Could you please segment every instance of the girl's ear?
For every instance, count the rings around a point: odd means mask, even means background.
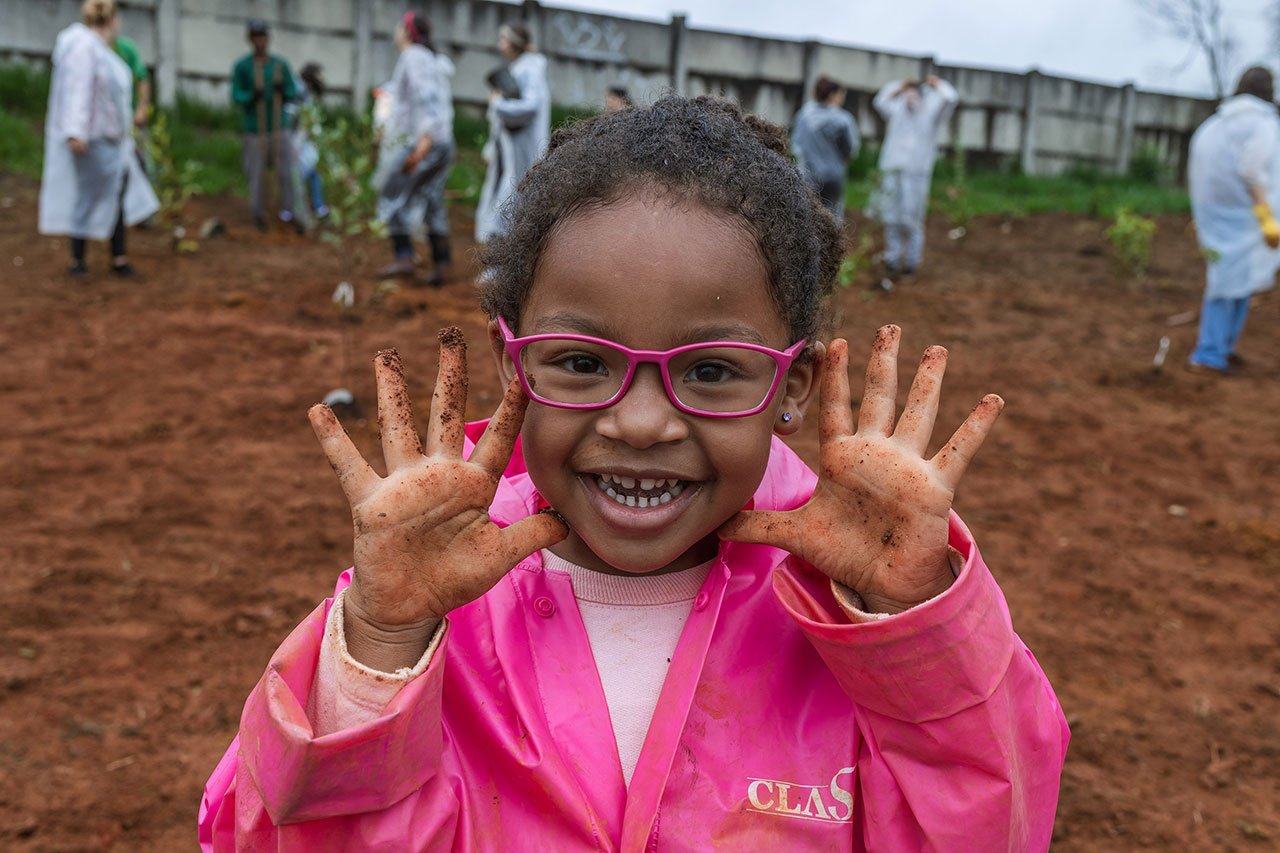
[[[774,433],[783,436],[791,435],[797,432],[802,424],[807,409],[819,386],[818,376],[826,353],[825,343],[815,342],[810,347],[812,353],[810,357],[802,361],[798,361],[791,366],[782,389],[781,404],[775,415]]]
[[[504,390],[507,387],[516,373],[514,365],[506,351],[499,326],[495,317],[487,323],[487,331],[492,354],[495,360],[495,365]]]

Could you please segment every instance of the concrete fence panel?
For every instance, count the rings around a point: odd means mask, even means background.
[[[501,63],[495,42],[500,25],[524,21],[548,59],[553,100],[566,105],[600,107],[606,86],[626,85],[641,102],[671,91],[724,95],[775,121],[788,124],[822,72],[850,88],[848,105],[866,138],[877,139],[884,128],[871,106],[872,95],[888,81],[937,73],[955,84],[963,101],[943,135],[943,145],[961,145],[971,157],[992,162],[1018,161],[1026,172],[1054,173],[1080,163],[1121,172],[1129,168],[1134,152],[1154,148],[1181,174],[1191,133],[1215,108],[1212,101],[1030,72],[937,65],[932,57],[871,50],[863,47],[783,39],[690,27],[682,15],[661,22],[561,9],[530,0],[519,3],[490,0],[420,0],[411,4],[432,19],[436,46],[455,62],[454,94],[457,101],[481,106],[487,99],[486,75]],[[245,20],[261,16],[273,25],[273,48],[297,67],[308,61],[320,61],[333,94],[363,109],[372,87],[388,80],[396,58],[390,34],[410,3],[394,0],[122,0],[123,27],[153,69],[159,101],[170,104],[180,93],[214,102],[228,99],[230,66],[246,51]],[[46,63],[57,31],[79,16],[79,0],[0,0],[0,58]]]

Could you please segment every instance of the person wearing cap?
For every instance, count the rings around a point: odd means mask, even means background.
[[[255,18],[248,22],[247,29],[252,51],[237,62],[232,70],[231,98],[242,110],[243,167],[249,184],[252,214],[257,228],[266,229],[263,194],[266,169],[274,167],[279,185],[279,218],[300,231],[300,223],[294,218],[291,144],[284,125],[284,105],[298,97],[293,74],[286,60],[268,52],[270,37],[268,25],[264,20]]]
[[[846,89],[827,75],[820,75],[815,82],[813,99],[804,105],[795,117],[791,135],[791,145],[801,172],[839,224],[843,222],[845,189],[848,162],[860,150],[860,138],[856,121],[845,108]]]
[[[488,165],[476,213],[476,240],[483,243],[505,231],[508,225],[504,208],[526,172],[545,152],[550,138],[550,100],[546,58],[535,51],[529,30],[521,23],[500,27],[497,46],[518,91],[503,92],[492,87],[487,115],[490,133],[485,152]]]

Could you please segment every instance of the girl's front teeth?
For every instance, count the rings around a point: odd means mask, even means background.
[[[672,479],[655,480],[651,479],[640,479],[638,483],[634,478],[607,474],[596,475],[598,487],[609,497],[622,505],[639,508],[649,508],[667,504],[683,491],[684,486],[680,481]],[[624,494],[619,490],[632,491],[639,485],[639,491],[649,494]]]

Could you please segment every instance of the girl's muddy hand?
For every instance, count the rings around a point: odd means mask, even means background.
[[[894,424],[900,328],[887,325],[878,331],[869,364],[856,432],[853,423],[847,372],[848,344],[843,339],[832,342],[821,369],[821,474],[813,495],[807,505],[790,512],[741,512],[721,528],[721,536],[729,540],[759,542],[784,548],[860,594],[870,611],[896,613],[945,591],[953,580],[947,557],[949,513],[958,483],[1004,406],[999,396],[987,395],[933,458],[923,458],[933,431],[948,351],[938,345],[926,349],[901,418]]]
[[[394,350],[381,351],[375,359],[379,420],[387,477],[379,477],[362,457],[328,406],[317,405],[309,412],[311,423],[350,503],[355,531],[353,580],[345,600],[348,641],[359,660],[352,634],[373,636],[392,644],[399,638],[427,636],[447,613],[480,597],[522,558],[567,536],[567,527],[552,514],[534,515],[504,529],[493,524],[487,513],[521,427],[527,401],[517,381],[511,383],[497,412],[468,460],[462,460],[467,379],[465,340],[461,331],[453,326],[440,332],[441,356],[424,449],[417,434],[400,359]]]

